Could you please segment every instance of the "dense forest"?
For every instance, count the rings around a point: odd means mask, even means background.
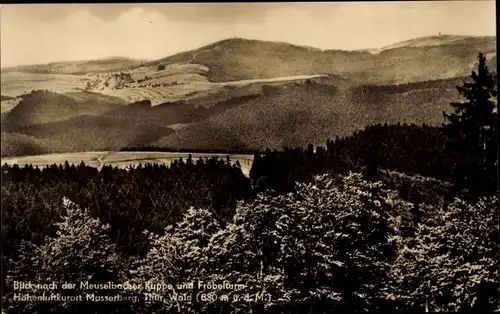
[[[218,158],[177,160],[170,165],[147,164],[125,169],[104,166],[101,170],[85,165],[54,165],[41,169],[27,165],[2,166],[2,304],[8,313],[261,313],[324,313],[334,311],[366,312],[455,311],[491,311],[497,309],[500,301],[498,256],[499,242],[496,142],[497,138],[496,79],[486,68],[484,56],[480,55],[478,70],[472,74],[472,81],[457,88],[466,101],[452,104],[456,112],[446,116],[448,122],[441,127],[410,124],[374,125],[349,136],[328,140],[325,146],[294,148],[256,153],[249,178],[243,174],[239,164]],[[41,284],[55,282],[61,284],[49,291],[38,289],[16,290],[15,285],[21,281]],[[32,295],[59,294],[63,300],[19,301],[19,293]],[[105,289],[82,287],[79,282],[94,284],[120,284],[130,288]],[[77,284],[75,289],[63,289],[64,282]],[[227,286],[211,289],[209,283]]]

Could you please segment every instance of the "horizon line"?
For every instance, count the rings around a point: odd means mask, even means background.
[[[378,48],[370,47],[372,48],[350,49],[337,49],[333,48],[329,49],[323,49],[312,46],[295,44],[283,41],[274,41],[240,37],[236,36],[223,39],[201,46],[177,52],[163,57],[151,59],[147,59],[122,56],[109,56],[100,58],[82,59],[78,60],[50,61],[42,63],[34,63],[10,65],[5,66],[1,64],[1,58],[0,61],[0,69],[4,69],[27,66],[37,66],[48,65],[56,63],[68,63],[85,62],[115,59],[127,59],[135,61],[152,62],[170,57],[177,54],[198,49],[216,43],[235,39],[266,42],[273,43],[280,43],[289,44],[296,47],[307,48],[311,48],[320,51],[328,51],[333,50],[351,52],[367,52],[373,50],[383,50],[384,48],[393,46],[402,43],[417,39],[430,38],[444,36],[454,36],[467,38],[477,38],[486,37],[484,38],[492,37],[496,39],[496,34],[492,35],[470,35],[448,34],[443,34],[439,33],[435,35],[424,36],[408,38],[408,39]]]

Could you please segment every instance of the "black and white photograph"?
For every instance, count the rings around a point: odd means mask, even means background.
[[[499,222],[496,5],[494,0],[471,1],[148,3],[0,4],[1,190],[1,314],[50,313],[349,313],[500,312],[500,239]]]

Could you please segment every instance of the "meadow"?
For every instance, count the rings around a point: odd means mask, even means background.
[[[419,38],[412,42],[389,47],[377,54],[361,51],[323,50],[297,46],[288,43],[270,42],[237,38],[224,40],[193,50],[180,53],[146,64],[156,66],[162,64],[166,65],[189,62],[202,65],[210,69],[207,78],[213,82],[221,82],[257,78],[267,78],[300,75],[307,73],[344,75],[364,84],[399,84],[468,75],[475,65],[471,62],[479,51],[494,54],[497,40],[493,37],[467,37],[454,41],[455,37],[446,35],[437,39]],[[496,55],[493,55],[490,64],[496,64]],[[432,66],[428,63],[432,59]]]
[[[229,89],[240,88],[250,85],[271,83],[282,83],[306,80],[312,78],[320,77],[323,75],[302,75],[282,77],[251,79],[215,83],[207,81],[206,71],[200,70],[200,65],[191,65],[175,64],[159,72],[156,67],[141,67],[128,72],[134,82],[126,84],[118,88],[111,83],[114,78],[114,74],[107,73],[89,73],[85,75],[50,74],[8,72],[2,74],[2,95],[9,97],[19,97],[29,93],[33,90],[48,90],[58,93],[68,93],[86,91],[98,93],[120,99],[125,103],[131,103],[144,100],[150,100],[153,106],[165,103],[217,96]],[[2,112],[7,112],[15,106],[12,99],[2,100]],[[92,88],[87,88],[87,84],[94,84]]]
[[[84,83],[86,79],[85,76],[75,75],[53,74],[45,74],[27,73],[11,72],[5,73],[2,71],[0,84],[2,92],[2,95],[6,95],[11,97],[15,97],[29,93],[33,90],[49,90],[60,93],[74,92],[80,90],[85,86]]]
[[[248,177],[253,160],[254,155],[232,154],[187,153],[169,152],[127,152],[105,151],[100,151],[96,152],[67,153],[61,154],[50,154],[34,156],[27,156],[4,158],[0,159],[2,164],[13,165],[17,164],[21,166],[28,165],[41,168],[55,164],[62,165],[67,162],[71,165],[78,165],[82,162],[87,165],[101,168],[105,165],[122,169],[131,167],[135,167],[140,164],[144,165],[148,163],[155,164],[169,164],[176,160],[181,159],[187,160],[191,156],[194,161],[201,158],[208,159],[214,157],[224,159],[229,158],[232,163],[239,162],[243,173]]]

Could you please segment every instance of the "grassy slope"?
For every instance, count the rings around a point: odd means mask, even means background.
[[[379,50],[386,50],[404,47],[422,47],[439,45],[454,44],[470,44],[471,40],[475,40],[480,41],[484,39],[491,39],[491,37],[484,37],[480,36],[475,38],[473,37],[461,35],[440,35],[436,36],[431,36],[416,38],[411,39],[400,42],[382,48]]]
[[[230,39],[221,41],[190,51],[184,52],[150,63],[150,65],[180,63],[189,61],[196,54],[196,58],[191,62],[204,65],[209,68],[208,77],[211,81],[219,82],[255,78],[264,78],[308,74],[338,74],[357,79],[364,83],[391,84],[463,76],[469,74],[471,61],[475,59],[479,52],[492,52],[496,50],[496,39],[492,37],[469,37],[456,41],[445,41],[440,45],[420,46],[416,47],[406,46],[385,50],[378,54],[372,54],[368,52],[329,50],[323,51],[281,43],[241,39]]]
[[[2,94],[14,97],[19,97],[29,93],[33,90],[48,90],[59,93],[75,92],[80,91],[85,85],[86,76],[59,74],[38,74],[14,72],[4,73],[2,70],[0,82]]]

